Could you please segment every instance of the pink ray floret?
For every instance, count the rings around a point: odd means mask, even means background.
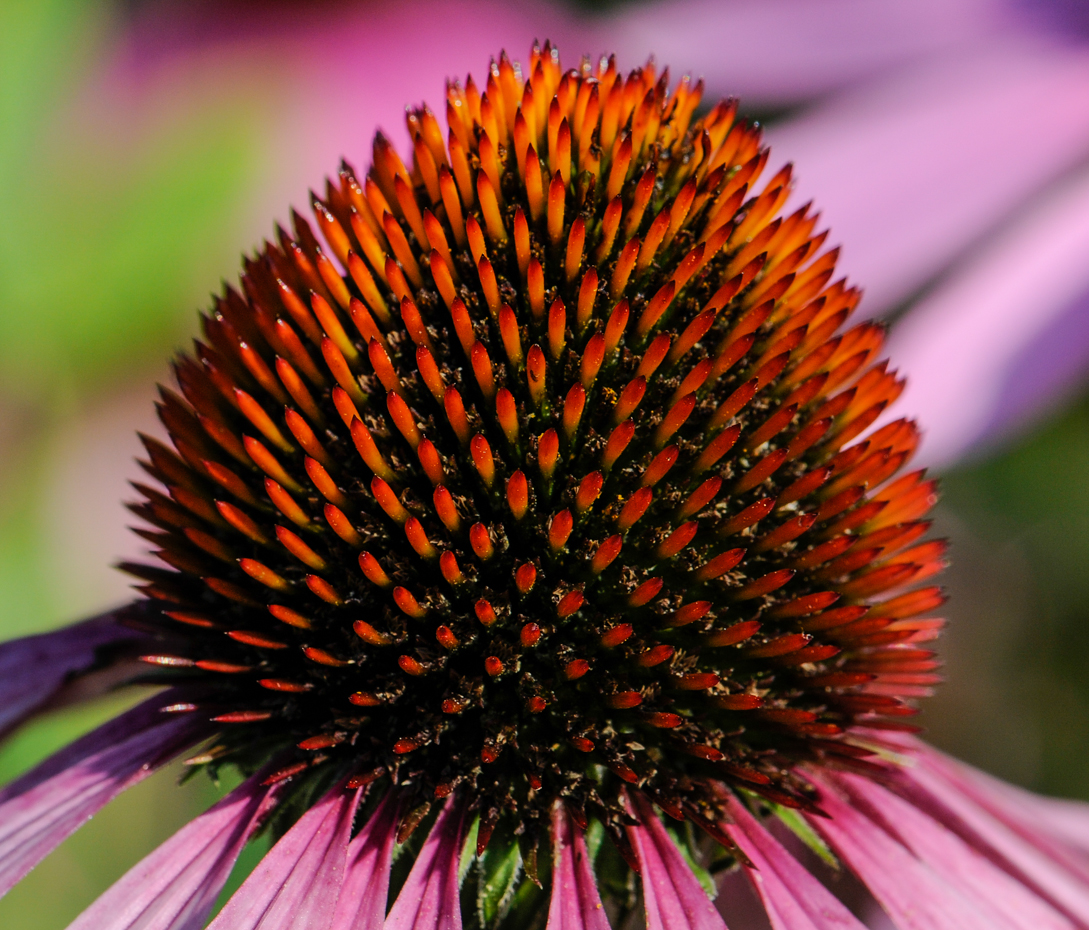
[[[386,796],[349,846],[345,876],[330,930],[381,930],[385,919],[393,848],[397,831],[399,804],[392,792]]]
[[[330,925],[343,881],[352,825],[360,794],[338,784],[302,816],[265,857],[212,923],[208,930],[324,930]]]
[[[734,822],[723,827],[753,865],[744,870],[763,902],[774,930],[864,930],[863,924],[775,839],[736,797],[731,796],[727,803],[727,809]]]
[[[552,819],[553,866],[551,896],[546,930],[608,930],[609,924],[603,907],[583,834],[573,822],[560,803],[553,808]]]
[[[462,924],[459,899],[458,873],[463,833],[464,809],[455,795],[447,802],[432,828],[385,923],[386,930],[460,930]]]
[[[0,792],[0,894],[4,894],[45,856],[119,793],[146,778],[158,767],[211,732],[206,721],[190,714],[171,716],[160,714],[160,708],[174,702],[168,691],[119,716],[54,755]]]
[[[238,787],[214,806],[191,822],[129,871],[77,918],[68,930],[199,930],[204,924],[242,849],[278,800],[276,787],[261,784],[268,771],[264,769]]]
[[[725,930],[726,925],[688,864],[644,797],[634,791],[630,797],[640,824],[626,828],[642,868],[642,885],[648,930]]]

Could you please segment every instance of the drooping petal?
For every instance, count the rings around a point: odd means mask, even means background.
[[[347,863],[344,881],[330,930],[381,930],[385,920],[392,853],[395,840],[399,805],[393,793],[386,796],[348,848]]]
[[[353,820],[362,788],[350,792],[338,784],[301,817],[262,860],[209,926],[209,930],[324,930],[330,925],[343,881]]]
[[[1070,930],[1074,925],[1024,885],[997,867],[939,822],[870,779],[849,775],[827,776],[846,791],[854,806],[863,809],[869,816],[899,838],[916,856],[957,887],[972,900],[979,913],[991,913],[1027,930]]]
[[[178,692],[167,691],[119,716],[60,751],[0,792],[0,895],[4,894],[46,855],[121,791],[143,780],[159,766],[212,732],[207,720],[195,714],[163,715],[160,708],[177,702]]]
[[[1089,316],[1085,304],[1089,283],[1089,172],[1055,189],[1026,216],[957,275],[912,310],[893,330],[888,351],[897,365],[918,375],[910,380],[896,415],[914,415],[927,426],[918,456],[923,464],[944,466],[978,445],[1002,438],[1043,411],[1050,402],[1074,391],[1089,375]]]
[[[862,311],[884,313],[917,291],[975,243],[990,235],[1017,207],[1083,159],[1089,147],[1089,59],[1080,45],[1056,45],[1008,32],[1002,37],[900,70],[841,95],[767,132],[775,158],[799,165],[798,204],[818,194],[822,217],[845,247],[840,268],[867,288]],[[1032,132],[1010,132],[1011,114],[1031,113]]]
[[[182,829],[118,880],[70,925],[69,930],[200,930],[219,895],[243,846],[276,802],[276,788],[260,784],[269,772],[262,770]]]
[[[87,671],[95,664],[97,650],[106,645],[136,638],[139,634],[116,623],[112,613],[51,632],[25,637],[0,644],[0,735],[16,727],[55,696],[71,677]]]
[[[746,874],[760,895],[774,930],[864,930],[863,924],[775,839],[738,799],[731,795],[727,801],[728,812],[735,822],[723,824],[723,828],[749,858],[755,868],[745,868]]]
[[[971,845],[1061,911],[1089,926],[1089,864],[1083,852],[1052,832],[1047,820],[1035,819],[1011,798],[1004,802],[987,794],[988,777],[965,766],[959,778],[950,768],[943,772],[938,753],[928,749],[928,754],[919,754],[920,764],[899,771],[894,785],[898,793],[958,834]]]
[[[456,795],[449,799],[433,825],[414,865],[386,920],[385,930],[459,930],[462,926],[459,897],[458,872],[463,835],[464,807]]]
[[[561,803],[556,803],[552,813],[553,871],[550,903],[546,930],[609,930],[609,923],[601,901],[586,844],[582,833],[573,822]]]
[[[648,930],[725,930],[726,925],[693,872],[644,797],[632,791],[631,798],[638,825],[626,829],[639,860],[642,872],[642,885]]]
[[[1083,881],[1089,884],[1089,805],[1084,802],[1038,795],[1005,782],[940,753],[929,746],[924,746],[924,756],[927,767],[952,786],[958,786],[967,797],[1025,837],[1054,852],[1057,843],[1077,855],[1080,867],[1077,871]]]
[[[990,913],[983,913],[954,885],[917,858],[896,839],[840,797],[831,785],[814,778],[814,783],[821,789],[819,803],[827,818],[809,816],[810,822],[837,854],[861,880],[901,930],[1013,930],[1015,925]]]

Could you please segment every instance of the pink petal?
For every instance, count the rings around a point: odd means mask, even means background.
[[[271,124],[264,151],[270,152],[271,176],[263,179],[252,201],[252,234],[259,239],[268,235],[270,216],[284,216],[287,203],[308,203],[307,189],[324,190],[324,180],[345,156],[362,171],[369,162],[375,128],[384,129],[403,157],[411,157],[411,145],[405,125],[405,106],[426,100],[444,122],[444,79],[471,72],[479,83],[490,61],[504,47],[525,66],[532,36],[550,36],[564,52],[571,68],[584,51],[597,53],[605,39],[585,35],[579,20],[560,4],[537,3],[529,7],[495,0],[445,0],[440,16],[430,0],[409,0],[405,2],[339,6],[311,16],[295,16],[273,40],[240,42],[234,46],[212,45],[189,65],[200,69],[205,61],[235,82],[238,67],[249,69],[253,80],[266,85],[272,73],[279,79],[270,98],[277,120]]]
[[[1089,804],[1080,801],[1041,796],[1001,781],[971,767],[940,755],[941,767],[935,770],[944,773],[948,781],[965,786],[964,791],[976,802],[1025,836],[1036,839],[1047,837],[1049,849],[1055,844],[1063,844],[1086,866],[1085,879],[1089,883]]]
[[[775,930],[864,930],[863,924],[775,839],[738,799],[731,795],[726,803],[734,822],[722,826],[754,865],[754,869],[746,868],[745,872],[759,894]]]
[[[921,764],[899,770],[895,789],[913,804],[942,822],[995,863],[1063,912],[1089,925],[1089,864],[1083,855],[1049,833],[1046,823],[1039,821],[1034,825],[1022,806],[1012,798],[1004,803],[987,794],[985,775],[963,766],[970,778],[941,771],[941,758],[931,749],[932,756],[922,756]]]
[[[868,779],[850,775],[828,777],[852,797],[854,805],[866,811],[868,816],[898,838],[919,858],[970,898],[979,912],[1009,921],[1012,925],[1037,930],[1070,930],[1074,925],[1019,882],[993,864],[943,825],[914,806]]]
[[[460,910],[458,872],[463,836],[464,806],[452,795],[437,818],[386,920],[385,930],[460,930],[462,923]]]
[[[553,871],[550,903],[546,930],[609,930],[609,923],[603,908],[583,834],[574,824],[561,803],[556,803],[552,813]]]
[[[392,853],[396,835],[399,805],[391,792],[382,801],[360,832],[352,841],[348,849],[346,874],[330,930],[381,930],[385,920]]]
[[[1050,44],[1009,30],[1006,35],[894,72],[892,76],[863,86],[768,132],[775,165],[791,159],[798,166],[798,204],[813,196],[836,240],[845,244],[840,267],[867,290],[863,309],[882,313],[918,290],[975,242],[992,233],[1014,208],[1082,159],[1089,148],[1089,56],[1081,44]],[[1027,114],[1019,129],[1016,114]]]
[[[116,623],[111,613],[63,629],[0,643],[0,735],[16,727],[55,696],[70,678],[86,671],[95,664],[97,650],[104,645],[138,638],[139,634]]]
[[[330,926],[343,881],[353,820],[361,790],[349,791],[338,784],[298,820],[263,859],[210,925],[209,930],[323,930]]]
[[[207,721],[193,714],[164,716],[159,709],[177,700],[177,692],[167,691],[123,714],[61,750],[0,792],[0,895],[4,894],[46,855],[121,791],[143,780],[159,766],[212,732]]]
[[[843,85],[968,42],[992,30],[998,19],[995,3],[940,0],[884,0],[880,3],[852,0],[701,0],[636,5],[621,8],[617,14],[605,18],[608,29],[602,36],[602,47],[623,53],[622,70],[628,70],[651,54],[678,75],[689,71],[704,78],[715,94],[737,95],[747,104],[793,101],[811,98]]]
[[[861,880],[901,930],[1011,930],[1015,925],[981,912],[961,891],[914,856],[895,839],[841,798],[831,786],[814,778],[814,782],[821,790],[819,803],[829,818],[809,817],[810,822],[837,854]]]
[[[1089,363],[1089,313],[1084,305],[1089,283],[1089,173],[1057,187],[959,273],[909,313],[894,329],[888,350],[896,365],[912,375],[895,415],[915,415],[926,428],[919,454],[922,464],[946,465],[976,445],[1005,436],[1084,380]]]
[[[276,802],[276,789],[260,785],[269,772],[264,770],[242,784],[214,806],[191,822],[129,871],[77,918],[68,930],[200,930],[221,891],[242,848]]]
[[[648,930],[725,930],[726,926],[712,902],[645,798],[633,791],[630,796],[639,825],[626,828],[641,865],[644,903]]]

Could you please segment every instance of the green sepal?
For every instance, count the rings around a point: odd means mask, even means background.
[[[605,836],[605,832],[603,824],[598,819],[591,819],[585,832],[585,840],[590,861],[592,862],[596,861]]]
[[[459,871],[458,875],[459,885],[462,885],[476,855],[476,848],[480,819],[477,814],[466,832],[459,863]]]
[[[518,885],[522,870],[522,861],[519,845],[513,838],[493,836],[487,848],[479,859],[479,868],[477,898],[477,910],[481,926],[487,928],[497,925],[507,913]]]
[[[537,886],[542,886],[538,873],[538,858],[539,838],[535,830],[528,829],[519,836],[517,844],[520,848],[521,860],[523,864],[526,876]]]

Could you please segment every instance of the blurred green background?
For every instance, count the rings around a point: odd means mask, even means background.
[[[275,107],[275,82],[252,78],[205,93],[197,80],[165,107],[157,90],[110,97],[102,88],[118,78],[103,67],[125,26],[126,6],[65,0],[4,0],[0,5],[0,636],[7,638],[52,627],[117,603],[126,596],[126,580],[108,567],[118,555],[139,552],[120,505],[137,451],[136,428],[154,430],[153,381],[167,376],[166,358],[195,331],[194,311],[222,277],[234,274],[240,249],[254,246],[253,204],[270,164],[262,128]],[[1089,799],[1089,772],[1082,755],[1089,733],[1089,418],[1089,397],[1058,412],[1013,446],[946,474],[937,530],[952,539],[950,629],[943,646],[950,682],[927,707],[924,720],[937,744],[997,774],[1037,790]],[[107,885],[218,795],[217,789],[198,778],[178,791],[176,766],[130,791],[62,846],[0,903],[0,928],[46,930],[63,927]],[[0,779],[6,781],[132,699],[122,695],[38,720],[0,748]],[[259,856],[259,849],[244,856],[239,875]],[[104,97],[125,105],[106,109]]]

